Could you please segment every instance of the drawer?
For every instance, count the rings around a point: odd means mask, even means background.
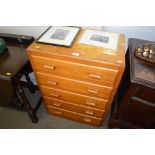
[[[154,129],[155,127],[155,107],[153,103],[152,105],[146,102],[146,103],[138,99],[139,98],[133,97],[135,98],[130,99],[124,110],[121,111],[123,112],[121,118],[121,119],[125,121],[130,123],[139,128],[139,127],[141,128]]]
[[[46,101],[47,106],[52,106],[58,108],[60,108],[71,111],[83,114],[95,117],[102,118],[105,112],[104,110],[99,110],[97,109],[84,106],[81,105],[81,106],[74,103],[67,102],[60,100],[52,98],[46,97],[44,99],[45,103]]]
[[[57,116],[63,117],[69,119],[70,119],[84,123],[90,124],[93,125],[98,126],[102,125],[102,119],[97,118],[88,116],[86,115],[81,114],[77,113],[62,109],[49,106],[47,106],[47,110],[48,112]]]
[[[41,90],[44,96],[62,100],[75,103],[81,105],[88,106],[100,109],[106,109],[106,108],[108,101],[109,100],[105,100],[97,98],[91,97],[84,95],[79,94],[71,92],[65,91],[60,90],[46,87],[42,86],[41,85]]]
[[[45,74],[37,72],[37,76],[40,84],[48,87],[58,88],[64,90],[73,91],[77,93],[80,93],[85,94],[90,96],[99,97],[107,99],[109,99],[112,91],[112,87],[110,87],[99,85],[94,84],[81,81],[79,81],[62,77],[57,76],[53,75]]]
[[[152,103],[153,104],[155,104],[155,89],[152,89],[147,87],[141,86],[141,88],[140,86],[138,90],[135,95],[135,96],[141,99]]]
[[[45,73],[58,75],[67,77],[80,80],[81,79],[86,80],[84,81],[91,82],[97,84],[107,84],[107,86],[113,86],[114,83],[118,72],[119,71],[115,70],[99,67],[90,66],[82,64],[75,63],[71,62],[58,60],[54,59],[50,59],[41,57],[33,56],[33,55],[31,56],[33,63],[34,67],[36,71]]]

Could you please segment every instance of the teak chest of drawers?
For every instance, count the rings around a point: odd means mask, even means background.
[[[101,125],[109,109],[114,97],[121,79],[125,66],[124,39],[124,35],[119,35],[118,44],[116,50],[112,50],[85,45],[79,43],[79,39],[80,39],[85,30],[81,30],[80,34],[79,34],[71,48],[60,47],[56,46],[41,44],[34,42],[27,50],[28,55],[30,59],[34,72],[48,112],[55,115],[70,119],[81,122],[86,123],[97,126]]]

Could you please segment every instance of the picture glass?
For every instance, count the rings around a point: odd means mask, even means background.
[[[51,39],[64,40],[65,40],[70,31],[69,30],[57,29],[53,35],[52,34]]]
[[[117,48],[118,39],[119,35],[116,33],[112,33],[101,31],[90,30],[86,30],[82,37],[81,36],[80,43],[88,45],[90,45],[103,48],[111,49],[116,50]]]
[[[108,43],[109,39],[109,37],[107,37],[99,35],[91,35],[93,36],[89,39],[91,40],[99,42]]]

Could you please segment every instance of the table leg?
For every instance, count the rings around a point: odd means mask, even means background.
[[[31,80],[28,74],[25,74],[25,77],[28,83],[30,92],[33,93],[35,92],[35,88],[34,85]]]
[[[33,123],[36,123],[38,120],[38,116],[37,118],[36,113],[31,106],[28,100],[22,87],[20,83],[20,79],[18,75],[15,79],[16,89],[21,98],[23,102],[22,103],[24,108],[28,114]]]

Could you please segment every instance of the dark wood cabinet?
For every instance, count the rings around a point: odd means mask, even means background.
[[[137,45],[140,45],[144,43],[151,43],[151,42],[143,40],[135,39],[129,39],[129,44],[128,49],[126,55],[126,68],[120,85],[118,91],[115,104],[114,104],[111,112],[111,116],[109,124],[109,128],[155,128],[155,67],[150,65],[146,64],[135,57],[134,52],[135,49]]]

